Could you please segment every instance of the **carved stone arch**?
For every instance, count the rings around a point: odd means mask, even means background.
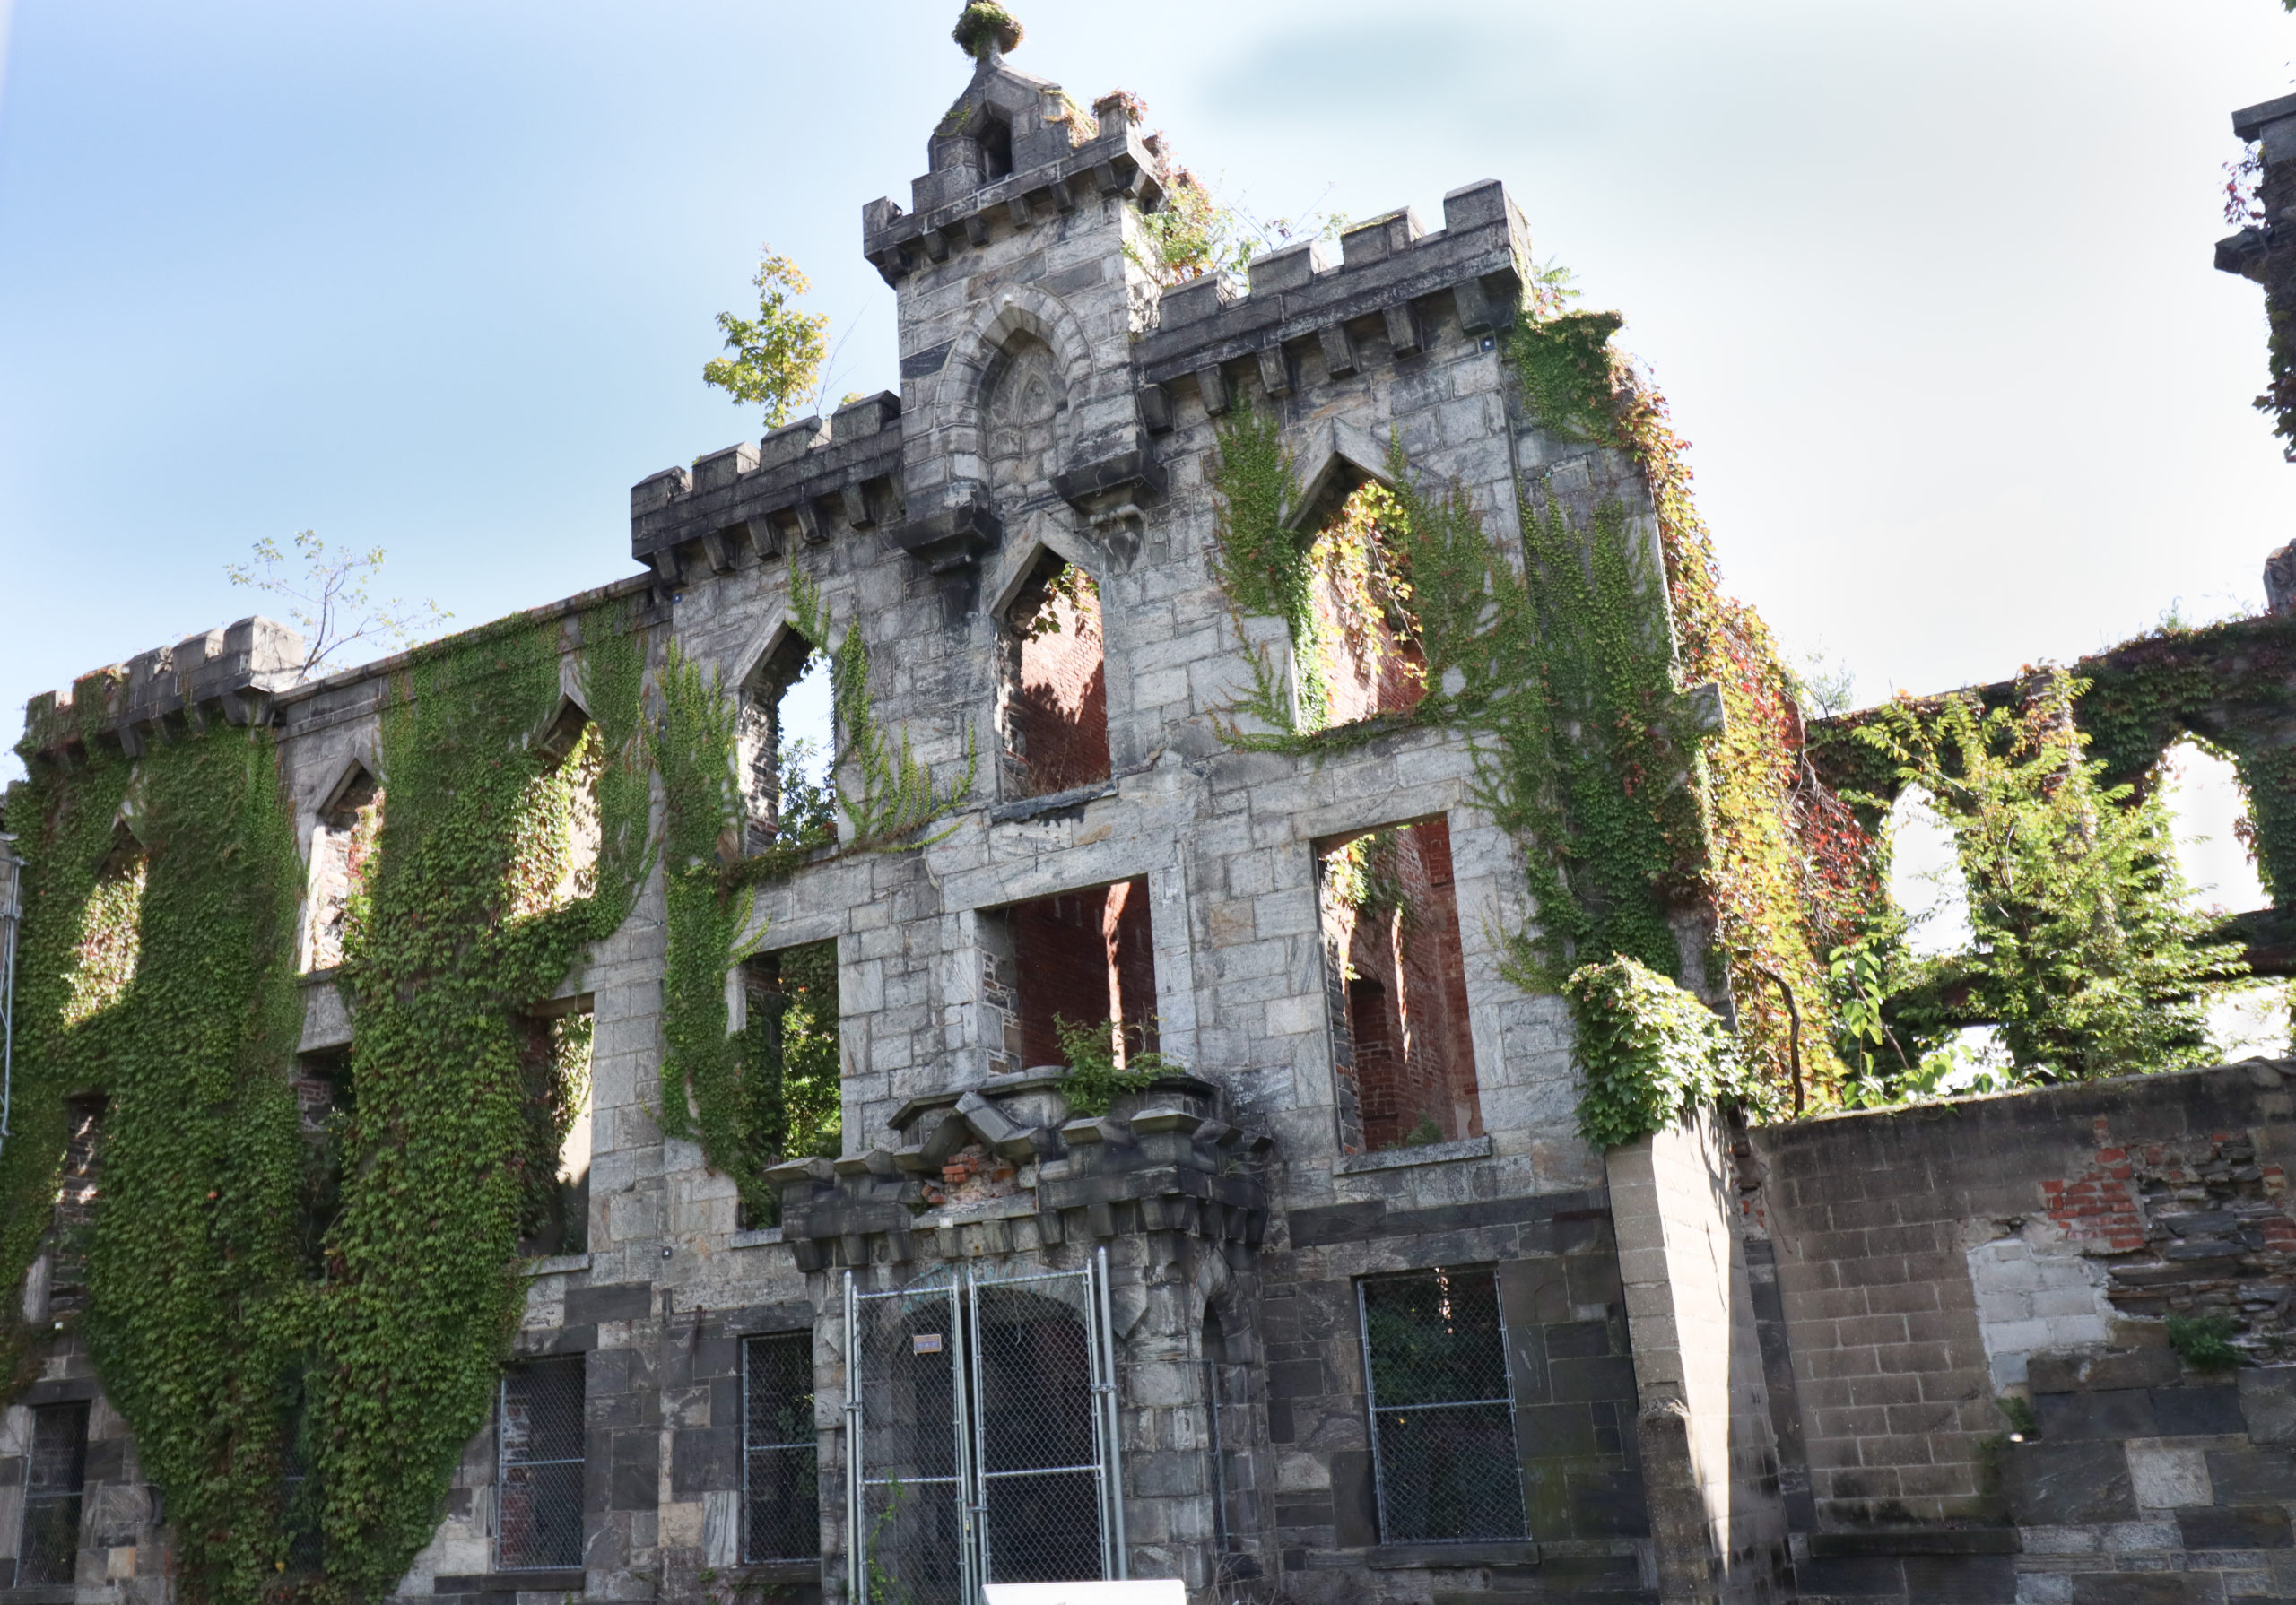
[[[137,822],[140,811],[135,809],[133,796],[122,803],[115,817],[113,829],[97,875],[100,880],[108,880],[120,873],[136,860],[149,854],[152,845],[147,838],[147,830]]]
[[[956,456],[970,455],[986,464],[987,443],[984,416],[1000,357],[1022,334],[1050,350],[1070,408],[1090,396],[1094,377],[1090,344],[1076,314],[1061,299],[1032,286],[1022,286],[1002,292],[977,314],[971,325],[957,338],[941,375],[937,395],[944,408],[949,451]]]

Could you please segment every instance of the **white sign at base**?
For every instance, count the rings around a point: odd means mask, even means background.
[[[1185,1587],[1178,1580],[1149,1580],[986,1584],[986,1605],[1185,1605]]]

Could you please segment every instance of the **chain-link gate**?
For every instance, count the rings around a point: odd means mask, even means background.
[[[939,1271],[900,1290],[863,1293],[847,1273],[849,1593],[856,1605],[978,1605],[983,1583],[1096,1580],[1126,1575],[1113,1365],[1104,1252],[1083,1271],[1009,1274]]]

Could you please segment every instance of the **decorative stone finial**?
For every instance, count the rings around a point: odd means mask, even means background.
[[[993,56],[1009,53],[1019,46],[1025,33],[1018,19],[1006,8],[989,0],[974,0],[965,7],[951,36],[956,44],[976,60],[986,61]]]
[[[2267,600],[2267,612],[2276,614],[2296,613],[2296,542],[2292,542],[2270,554],[2266,560],[2264,574]]]

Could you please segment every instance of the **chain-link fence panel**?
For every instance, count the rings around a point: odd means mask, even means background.
[[[812,1336],[806,1332],[751,1337],[744,1344],[744,1557],[750,1563],[815,1558],[819,1552],[820,1505]]]
[[[1367,1367],[1382,1539],[1389,1542],[1508,1539],[1526,1535],[1503,1324],[1492,1271],[1439,1270],[1367,1280],[1358,1284]]]
[[[1103,1491],[1090,1274],[1076,1272],[977,1280],[972,1289],[979,1478],[985,1517],[985,1580],[993,1583],[1096,1580],[1107,1575],[1101,1526]]]
[[[500,1384],[499,1415],[496,1564],[499,1570],[578,1566],[583,1561],[583,1497],[585,1440],[583,1360],[578,1356],[526,1363],[506,1373]]]
[[[15,1581],[18,1586],[71,1584],[74,1576],[84,1489],[89,1405],[80,1402],[37,1408],[32,1413],[32,1443],[24,1493],[22,1527]]]
[[[859,1531],[854,1535],[860,1571],[858,1593],[866,1605],[970,1605],[965,1566],[964,1500],[959,1444],[964,1402],[960,1385],[960,1305],[954,1281],[937,1276],[907,1288],[855,1296],[850,1387],[859,1406]]]

